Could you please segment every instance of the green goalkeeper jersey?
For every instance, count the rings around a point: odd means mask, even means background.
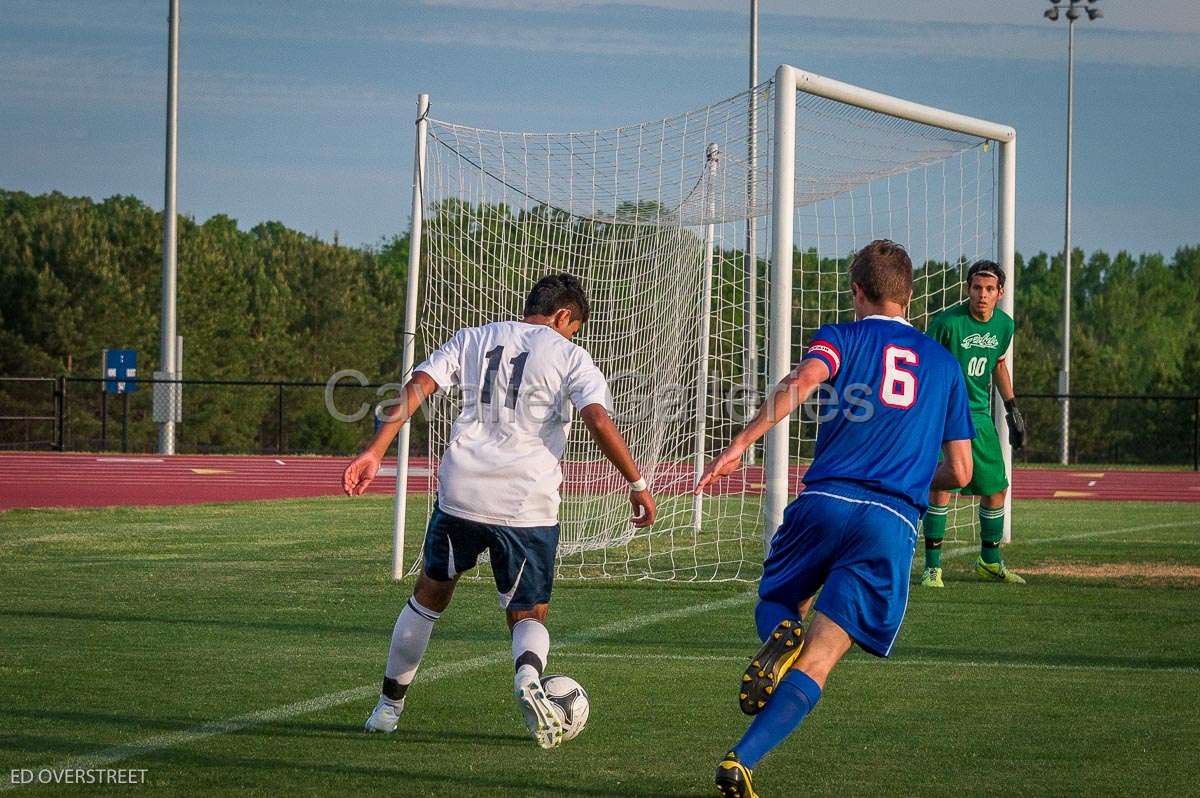
[[[1003,360],[1013,337],[1015,326],[1012,318],[997,307],[990,320],[982,323],[970,315],[968,302],[964,302],[938,313],[930,322],[926,333],[946,347],[958,362],[965,376],[971,413],[990,413],[990,399],[993,371],[998,363]]]

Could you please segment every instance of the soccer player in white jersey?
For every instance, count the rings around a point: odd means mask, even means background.
[[[574,406],[601,452],[629,482],[633,526],[647,527],[655,520],[656,505],[624,440],[609,415],[611,400],[606,380],[585,350],[570,342],[590,314],[587,296],[575,276],[559,274],[541,278],[527,297],[522,321],[503,321],[460,330],[416,368],[400,403],[369,445],[344,471],[343,487],[348,495],[361,495],[376,474],[383,456],[400,428],[435,391],[460,387],[464,401],[439,467],[437,500],[428,524],[423,551],[423,571],[408,602],[395,623],[380,698],[365,725],[366,731],[393,732],[437,618],[449,605],[459,575],[474,567],[482,551],[488,550],[500,601],[511,632],[515,679],[514,694],[529,730],[541,748],[553,748],[562,741],[562,727],[539,681],[548,659],[549,637],[546,624],[558,537],[561,465]]]

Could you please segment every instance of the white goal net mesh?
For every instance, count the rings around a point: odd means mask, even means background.
[[[854,319],[848,272],[853,253],[870,240],[885,238],[904,244],[914,263],[914,293],[908,318],[923,330],[934,314],[965,299],[963,278],[970,263],[980,259],[997,260],[997,211],[998,147],[981,138],[903,120],[799,92],[797,96],[794,241],[795,259],[792,311],[794,360],[821,324]],[[977,539],[976,499],[954,495],[949,506],[946,540],[957,541]],[[810,462],[820,413],[803,411],[797,424],[794,462]],[[791,495],[800,489],[801,468],[788,483]]]
[[[659,502],[659,519],[650,531],[631,527],[625,482],[601,456],[581,424],[574,425],[565,457],[558,576],[569,578],[640,578],[711,581],[755,579],[760,573],[763,548],[761,451],[744,470],[698,501],[690,495],[698,464],[719,451],[753,411],[763,391],[769,289],[766,260],[773,89],[770,84],[687,114],[610,130],[555,134],[499,132],[429,119],[424,180],[421,285],[416,347],[418,360],[461,328],[519,316],[525,296],[537,278],[564,271],[580,277],[591,300],[591,318],[577,338],[609,378],[615,402],[615,417]],[[819,324],[853,318],[846,274],[850,254],[873,238],[888,237],[907,245],[919,272],[911,318],[922,328],[931,314],[960,300],[963,263],[995,255],[995,162],[984,141],[797,94],[796,239],[792,317],[795,358]],[[435,472],[460,400],[453,395],[434,402],[424,442],[418,433],[410,454]],[[817,424],[802,412],[794,439],[793,493],[811,454]],[[973,512],[952,515],[948,537],[971,538]],[[746,254],[747,228],[755,231],[759,253],[752,261]],[[753,301],[748,291],[751,268],[758,280]]]

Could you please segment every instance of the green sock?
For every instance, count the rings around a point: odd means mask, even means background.
[[[925,568],[939,568],[941,564],[941,552],[947,523],[948,511],[948,505],[930,504],[923,521],[923,533],[925,541]]]
[[[985,563],[992,564],[1001,563],[1000,542],[1003,538],[1004,524],[1004,507],[988,508],[980,504],[979,511],[981,550],[981,558]]]

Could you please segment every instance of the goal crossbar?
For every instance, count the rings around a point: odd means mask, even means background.
[[[786,74],[794,81],[795,90],[824,98],[918,123],[1001,142],[1015,141],[1016,130],[1009,126],[894,97],[783,64],[776,71],[777,86]]]

